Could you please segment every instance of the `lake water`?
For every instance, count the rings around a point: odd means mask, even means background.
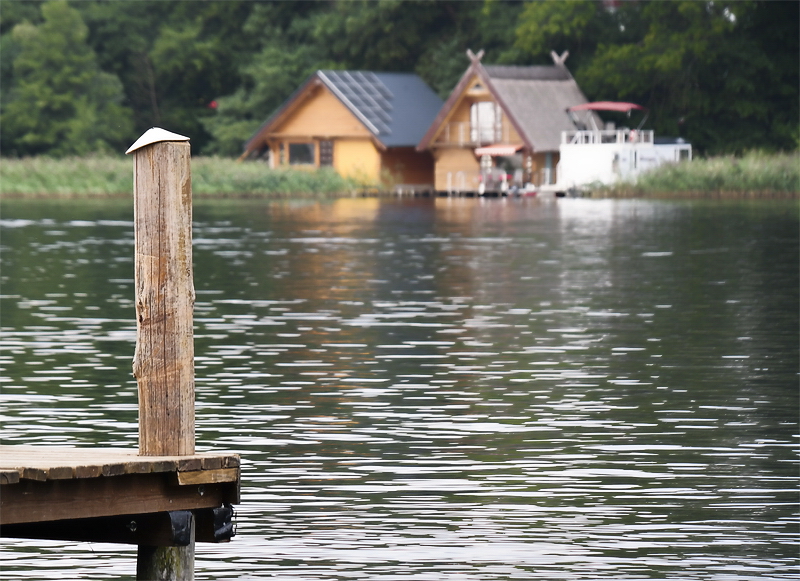
[[[373,198],[315,202],[202,202],[194,208],[197,448],[242,454],[242,502],[237,508],[238,534],[230,544],[197,546],[196,578],[228,579],[444,581],[650,579],[728,580],[798,579],[798,420],[800,220],[797,202]],[[137,387],[130,371],[135,339],[132,202],[4,201],[0,218],[2,259],[0,436],[4,443],[137,446]],[[135,548],[114,545],[2,539],[0,561],[4,579],[132,579],[135,573]]]

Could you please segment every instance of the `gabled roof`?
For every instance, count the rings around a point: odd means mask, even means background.
[[[468,51],[472,63],[451,94],[416,149],[421,150],[429,148],[440,128],[476,75],[501,107],[511,123],[522,138],[526,149],[533,151],[558,151],[563,131],[574,130],[574,124],[565,109],[588,101],[563,63],[565,56],[553,58],[557,64],[550,66],[517,66],[483,65],[480,61],[482,53],[477,56]]]
[[[381,147],[415,147],[440,109],[443,101],[417,75],[410,73],[386,73],[382,72],[319,70],[313,74],[278,108],[245,145],[246,152],[254,148],[279,120],[292,110],[302,96],[313,86],[322,84],[360,121]]]

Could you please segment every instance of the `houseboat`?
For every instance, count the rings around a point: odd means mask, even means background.
[[[657,138],[652,130],[642,129],[648,111],[643,107],[633,103],[617,102],[591,102],[566,108],[575,125],[574,129],[562,132],[559,150],[560,156],[557,173],[559,179],[552,189],[557,193],[563,194],[567,192],[580,190],[592,184],[609,185],[619,181],[633,181],[640,174],[666,163],[676,163],[692,159],[692,145],[679,138]],[[624,113],[629,119],[634,111],[644,116],[637,128],[619,127],[610,122],[601,128],[597,122],[599,112]]]

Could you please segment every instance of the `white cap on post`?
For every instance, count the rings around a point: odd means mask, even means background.
[[[153,127],[145,132],[125,153],[129,154],[141,148],[158,142],[173,141],[190,141],[189,137],[183,136],[157,127]]]

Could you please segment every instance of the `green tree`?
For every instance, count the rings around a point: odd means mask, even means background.
[[[119,150],[131,137],[130,111],[120,104],[123,97],[122,87],[117,77],[101,71],[97,63],[96,55],[86,43],[87,29],[79,13],[64,2],[56,0],[41,5],[42,24],[36,25],[25,22],[15,25],[12,34],[14,53],[11,87],[4,95],[0,117],[3,128],[0,147],[4,154],[26,155],[43,154],[57,155],[82,154],[106,150]]]
[[[550,49],[571,51],[569,66],[588,98],[599,100],[632,100],[651,109],[650,122],[659,134],[686,136],[701,153],[739,152],[748,149],[790,149],[797,146],[798,126],[798,54],[798,2],[701,1],[686,0],[669,2],[625,2],[616,10],[606,10],[601,2],[538,2],[527,5],[517,32],[516,49],[541,59]]]
[[[496,62],[508,60],[506,54],[512,46],[514,38],[513,32],[523,6],[521,2],[500,1],[466,2],[455,0],[389,0],[378,2],[363,0],[337,2],[333,8],[318,19],[315,37],[321,45],[327,47],[328,57],[346,68],[386,71],[415,71],[443,97],[447,96],[469,63],[465,55],[466,49],[485,50],[489,61]]]
[[[209,151],[228,154],[241,153],[242,144],[297,87],[314,71],[325,68],[382,71],[414,71],[444,98],[448,95],[469,63],[465,55],[466,49],[486,49],[488,58],[501,59],[512,47],[514,26],[523,5],[519,2],[397,1],[377,2],[349,1],[327,2],[264,2],[256,5],[242,31],[243,37],[260,40],[261,45],[251,58],[241,58],[240,71],[241,82],[233,93],[216,99],[219,105],[216,114],[203,120],[205,127],[216,138]]]
[[[520,16],[519,23],[515,31],[517,55],[519,61],[553,64],[549,55],[552,50],[560,54],[566,50],[570,53],[568,66],[573,70],[577,69],[591,57],[601,41],[610,42],[622,31],[616,22],[615,13],[605,10],[602,3],[596,0],[577,0],[569,2],[528,2]]]
[[[243,58],[238,70],[240,84],[228,94],[222,93],[215,99],[217,106],[213,115],[204,117],[202,121],[206,129],[214,138],[206,151],[210,153],[237,155],[241,153],[243,144],[278,106],[282,104],[310,74],[319,69],[328,68],[339,68],[335,62],[325,60],[325,51],[314,39],[315,20],[322,10],[327,9],[326,4],[305,2],[300,3],[267,2],[256,5],[242,29],[242,34],[249,38],[260,38],[261,47],[247,58]]]
[[[97,1],[76,3],[90,29],[90,42],[99,56],[102,68],[118,75],[125,89],[126,103],[132,108],[137,134],[155,125],[190,136],[195,153],[206,151],[211,137],[203,125],[204,118],[214,115],[208,105],[219,96],[232,93],[241,82],[240,67],[260,45],[259,40],[243,32],[243,25],[258,3],[241,0],[224,1],[193,1],[171,2],[156,1],[114,2]]]

